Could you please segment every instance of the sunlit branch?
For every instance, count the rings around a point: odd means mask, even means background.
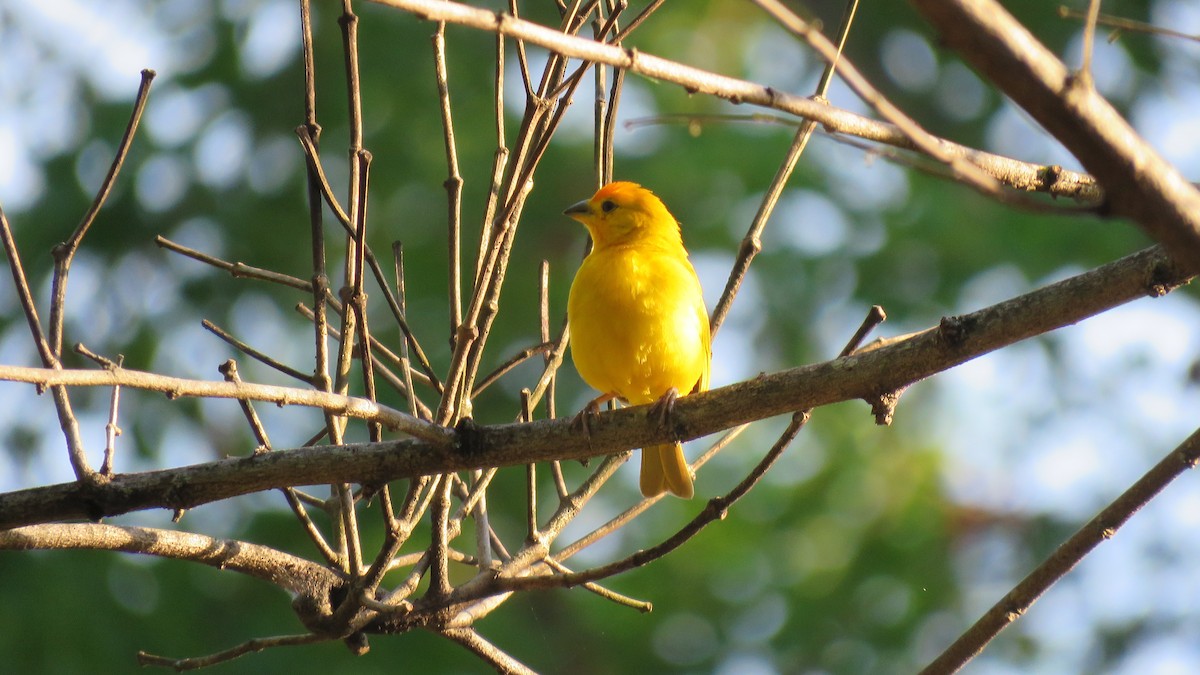
[[[99,370],[50,369],[0,365],[0,381],[23,382],[45,386],[122,386],[165,393],[169,398],[191,397],[224,398],[270,402],[281,406],[294,405],[317,408],[334,414],[377,421],[384,425],[434,443],[447,444],[451,442],[452,431],[415,418],[410,415],[364,399],[308,389],[249,383],[234,383],[187,379],[122,368]]]
[[[1200,192],[1146,142],[1121,115],[1095,88],[1073,76],[1062,62],[995,0],[911,0],[948,46],[957,51],[984,76],[1023,108],[1079,160],[1104,188],[1107,212],[1133,220],[1148,234],[1164,244],[1172,254],[1194,265],[1200,264]]]
[[[622,68],[655,80],[677,84],[692,93],[710,94],[739,104],[744,103],[775,109],[813,120],[832,132],[845,134],[906,149],[917,149],[912,140],[895,126],[767,86],[714,73],[633,49],[614,46],[566,34],[514,17],[443,0],[371,0],[378,3],[398,8],[432,20],[459,24],[508,36],[539,45],[559,54]],[[1095,181],[1084,175],[1077,180],[1046,180],[1045,167],[985,152],[940,139],[935,140],[948,157],[963,157],[1006,185],[1022,191],[1038,191],[1091,203],[1099,202],[1102,197]]]

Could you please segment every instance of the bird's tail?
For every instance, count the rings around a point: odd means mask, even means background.
[[[645,447],[642,451],[640,486],[642,494],[647,497],[653,497],[668,491],[677,496],[686,499],[692,498],[694,494],[692,478],[680,443]]]

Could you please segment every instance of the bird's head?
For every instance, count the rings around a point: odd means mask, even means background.
[[[648,190],[635,183],[627,182],[613,182],[601,188],[590,199],[576,203],[565,210],[564,214],[578,221],[587,227],[597,248],[647,238],[664,238],[673,242],[680,242],[679,225],[658,197]]]

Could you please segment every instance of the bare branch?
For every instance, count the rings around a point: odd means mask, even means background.
[[[1100,13],[1096,19],[1097,23],[1115,29],[1109,41],[1114,41],[1121,31],[1127,31],[1167,36],[1200,43],[1200,34],[1190,34],[1151,24],[1126,18]],[[1066,6],[1060,5],[1058,9],[1059,15],[1064,18],[1087,19],[1087,14],[1072,9]]]
[[[483,638],[471,628],[455,628],[444,630],[442,634],[473,652],[489,663],[500,673],[507,675],[536,675],[533,671]]]
[[[445,24],[440,22],[432,39],[434,55],[435,75],[439,98],[448,171],[448,176],[444,184],[447,193],[448,205],[447,224],[448,228],[449,272],[450,335],[452,340],[462,320],[461,277],[461,213],[463,180],[459,168],[450,99],[445,54]]]
[[[726,285],[710,319],[710,336],[716,336],[729,311],[753,260],[762,249],[761,235],[789,179],[817,126],[812,120],[805,120],[800,126],[784,158],[780,164],[739,247],[738,255],[731,269]],[[827,102],[825,95],[848,36],[858,5],[858,0],[849,0],[845,8],[839,33],[839,40],[834,57],[828,60],[812,99],[823,103]]]
[[[810,416],[808,410],[794,414],[789,425],[754,469],[726,495],[711,499],[702,511],[672,536],[653,546],[638,551],[623,559],[587,571],[547,575],[535,575],[497,579],[497,585],[507,591],[537,588],[568,587],[596,581],[646,564],[671,552],[693,537],[709,524],[726,516],[729,507],[746,494],[778,459],[808,420]]]
[[[80,244],[106,201],[117,178],[130,148],[148,99],[151,84],[156,74],[154,70],[144,68],[141,72],[141,80],[131,115],[111,165],[91,205],[79,224],[68,240],[54,247],[51,251],[55,261],[55,270],[52,285],[50,319],[50,345],[55,354],[61,357],[62,349],[66,289],[70,266]]]
[[[250,266],[240,262],[228,262],[182,245],[176,243],[160,235],[155,237],[155,242],[159,247],[164,248],[225,271],[235,278],[248,278],[266,281],[308,292],[313,292],[312,284],[301,279],[288,275],[261,268]]]
[[[1072,77],[1063,63],[997,2],[990,0],[911,0],[914,5],[939,32],[943,40],[1021,106],[1073,153],[1104,187],[1109,212],[1132,219],[1150,235],[1167,246],[1168,251],[1193,266],[1200,263],[1200,192],[1145,142],[1111,104],[1093,88]]]
[[[218,539],[199,534],[154,528],[75,523],[71,524],[44,524],[0,530],[0,549],[15,550],[82,549],[119,551],[201,563],[212,567],[236,572],[267,581],[295,594],[311,593],[314,589],[339,586],[341,581],[333,571],[319,564],[265,546],[229,539]]]
[[[894,126],[767,86],[717,74],[636,50],[609,45],[578,37],[506,15],[441,0],[371,0],[433,20],[459,24],[512,37],[545,47],[558,54],[623,68],[651,79],[678,84],[692,93],[708,94],[737,103],[746,103],[790,113],[815,121],[831,132],[845,134],[910,150],[918,149],[907,135]],[[943,153],[950,158],[963,157],[1003,183],[1018,190],[1043,192],[1089,203],[1099,202],[1103,198],[1093,179],[1088,176],[991,154],[937,138]]]
[[[210,321],[206,319],[201,321],[204,328],[238,350],[263,364],[305,384],[312,384],[312,377],[293,368],[235,338],[230,334]]]
[[[124,368],[93,370],[48,369],[0,365],[0,381],[26,382],[43,386],[123,386],[165,393],[169,398],[186,397],[226,398],[270,402],[281,406],[298,405],[316,408],[335,414],[379,422],[387,426],[443,445],[451,442],[451,431],[380,404],[359,398],[306,389],[260,384],[219,382],[178,378]]]
[[[1077,74],[1079,78],[1086,81],[1086,86],[1094,87],[1094,81],[1091,71],[1096,26],[1099,16],[1100,0],[1090,0],[1084,26],[1083,53],[1081,59],[1081,64]]]
[[[1073,569],[1083,558],[1100,544],[1112,538],[1131,517],[1175,479],[1200,462],[1200,430],[1197,430],[1065,542],[1048,558],[1031,572],[937,658],[921,672],[925,675],[955,672],[976,655],[1002,630],[1025,613],[1046,590]]]
[[[1142,296],[1161,296],[1191,278],[1157,246],[1034,291],[969,314],[943,319],[939,326],[911,335],[877,341],[847,357],[787,370],[679,399],[674,414],[676,429],[663,429],[642,405],[603,413],[591,421],[591,438],[581,436],[569,418],[484,426],[463,423],[453,432],[423,422],[417,429],[438,434],[438,442],[402,441],[297,449],[182,468],[116,476],[108,486],[54,485],[0,494],[0,527],[78,517],[99,517],[148,508],[182,508],[271,488],[335,481],[376,483],[453,471],[592,457],[674,440],[694,438],[758,419],[852,399],[876,400],[939,372],[1015,342],[1062,327]],[[133,377],[116,380],[114,372],[62,371],[0,367],[0,379],[108,386],[139,386]],[[224,383],[200,383],[231,398],[256,398],[247,391],[260,392],[267,401],[295,392],[311,396],[308,404],[331,403],[326,393],[253,385],[237,388]],[[336,397],[339,414],[386,410],[365,401]],[[161,383],[173,381],[191,386],[191,381],[138,374]]]
[[[0,238],[8,258],[10,271],[14,281],[14,285],[28,325],[43,364],[48,369],[62,368],[58,355],[51,347],[45,336],[9,222],[2,208],[0,208]],[[60,386],[51,386],[59,423],[65,437],[69,462],[77,479],[87,482],[97,482],[100,476],[89,464],[81,434],[66,389]]]
[[[302,634],[251,639],[232,648],[203,657],[179,658],[164,657],[144,652],[139,652],[137,658],[140,666],[150,665],[170,668],[178,672],[203,668],[227,662],[248,654],[259,652],[273,647],[307,645],[331,640],[331,637],[313,634]]]

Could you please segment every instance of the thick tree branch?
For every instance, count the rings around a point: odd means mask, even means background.
[[[1022,107],[1081,161],[1102,185],[1110,212],[1133,220],[1172,253],[1194,265],[1200,264],[1200,192],[1164,159],[1148,146],[1117,110],[1098,93],[1087,78],[1074,77],[1065,65],[995,0],[911,0],[948,44]]]
[[[296,485],[344,482],[377,484],[403,478],[470,469],[597,456],[677,438],[690,439],[755,420],[853,399],[868,399],[877,409],[894,403],[896,393],[915,382],[1009,344],[1065,326],[1142,296],[1160,296],[1189,280],[1192,276],[1156,247],[970,314],[943,319],[940,325],[912,335],[878,341],[852,355],[779,372],[681,399],[675,409],[676,428],[664,431],[643,405],[604,413],[591,422],[591,439],[581,435],[568,418],[488,426],[458,425],[454,447],[409,440],[293,449],[166,470],[115,476],[107,486],[67,483],[0,494],[0,528],[74,518],[97,518],[150,508],[179,509],[258,491]],[[91,383],[111,386],[115,382],[104,380]]]
[[[571,35],[508,15],[444,0],[372,0],[431,20],[464,25],[539,45],[559,54],[625,69],[651,79],[677,84],[692,93],[705,93],[737,103],[746,103],[790,113],[822,124],[827,132],[852,136],[909,150],[918,150],[910,138],[894,126],[804,97],[780,91],[771,87],[714,73],[642,52],[634,48],[617,46]],[[942,151],[950,158],[965,158],[999,181],[1019,190],[1037,191],[1090,203],[1101,202],[1102,195],[1092,177],[1053,166],[1033,164],[963,146],[944,139],[937,139]]]

